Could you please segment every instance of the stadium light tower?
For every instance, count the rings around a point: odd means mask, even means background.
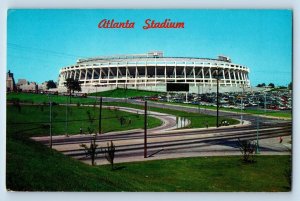
[[[217,65],[217,79],[216,77],[217,81],[217,114],[216,127],[219,127],[219,68]]]

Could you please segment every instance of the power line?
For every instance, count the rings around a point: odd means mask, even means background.
[[[87,57],[79,55],[77,55],[66,53],[59,52],[51,50],[43,49],[34,47],[24,46],[18,44],[10,43],[6,43],[8,44],[8,48],[23,49],[27,51],[29,49],[36,51],[39,51],[45,53],[45,52],[58,56],[66,56],[76,58],[87,58]]]

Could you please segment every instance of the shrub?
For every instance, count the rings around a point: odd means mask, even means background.
[[[242,153],[242,158],[245,163],[253,163],[254,161],[255,151],[256,147],[256,143],[254,141],[250,140],[240,140],[238,137],[238,142],[237,144],[239,148]]]
[[[114,169],[114,165],[115,151],[115,146],[111,140],[109,145],[109,143],[107,143],[107,148],[105,152],[105,157],[110,164],[111,164],[111,168],[112,170]]]

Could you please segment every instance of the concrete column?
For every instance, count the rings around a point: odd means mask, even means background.
[[[210,81],[210,85],[213,86],[212,79],[211,68],[209,66],[208,70],[209,70]]]
[[[73,76],[73,72],[75,71],[71,70],[70,73],[70,78],[74,77]]]
[[[225,85],[226,86],[227,86],[226,79],[225,75],[224,68],[222,69],[223,75],[223,81]]]
[[[109,66],[108,68],[108,71],[107,82],[109,86],[109,82],[111,70]]]
[[[241,81],[239,72],[237,72],[239,83],[240,85],[241,83]]]
[[[88,69],[86,69],[85,72],[84,84],[86,85],[87,75]]]
[[[76,79],[77,73],[78,70],[75,70],[74,79]]]
[[[233,72],[235,84],[237,87],[237,83],[236,72],[234,69]]]
[[[201,70],[202,74],[202,78],[203,86],[205,86],[205,77],[204,70],[204,66],[202,66]]]
[[[137,87],[137,78],[138,74],[137,65],[135,68],[135,87]]]
[[[114,78],[116,81],[115,85],[117,88],[118,84],[119,76],[119,71],[117,66],[116,69],[117,67],[117,71],[116,76],[114,75],[115,78]]]
[[[79,80],[81,80],[82,72],[81,68],[79,71]]]
[[[99,71],[99,76],[98,83],[100,84],[102,76],[102,70],[100,66]]]
[[[230,84],[231,88],[232,86],[232,82],[230,69],[227,70],[229,76]]]
[[[91,78],[93,84],[94,77],[94,73],[95,71],[93,67],[92,73],[92,77]]]
[[[242,84],[244,84],[244,81],[243,72],[240,72],[240,76],[242,81]]]

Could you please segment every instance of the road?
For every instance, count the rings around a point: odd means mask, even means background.
[[[105,148],[108,142],[113,141],[116,147],[116,163],[149,160],[171,158],[200,156],[223,155],[236,155],[240,153],[237,143],[237,139],[249,139],[259,143],[259,149],[261,154],[290,154],[291,145],[292,123],[289,121],[264,117],[259,117],[259,121],[257,125],[257,116],[243,113],[243,120],[249,123],[243,125],[241,124],[233,126],[216,128],[186,129],[176,130],[176,117],[173,116],[151,111],[150,115],[160,119],[164,122],[162,126],[148,130],[147,141],[147,159],[144,158],[144,133],[142,129],[127,131],[106,133],[96,136],[96,142],[100,147]],[[89,144],[91,140],[92,136],[88,135],[76,135],[68,137],[62,136],[53,136],[53,148],[67,155],[75,158],[90,164],[90,159],[86,157],[84,150],[80,146],[81,143]],[[148,102],[148,106],[197,113],[199,112],[197,108],[166,104],[155,102]],[[140,105],[144,105],[143,101],[128,99],[102,98],[106,102],[126,102]],[[238,119],[240,118],[240,114],[230,112],[220,111],[218,115]],[[103,153],[99,150],[99,154],[96,160],[97,164],[106,164],[107,162],[104,158]],[[49,144],[49,137],[41,137],[33,139],[47,145]],[[209,115],[216,116],[216,111],[210,110],[202,109],[199,111]],[[130,108],[119,107],[119,109],[129,112],[139,112],[143,113],[143,111]],[[283,143],[279,143],[278,138],[283,136],[284,140]]]
[[[275,125],[261,124],[257,134],[257,128],[253,125],[239,126],[228,128],[223,127],[219,128],[178,130],[151,133],[147,137],[148,144],[147,145],[148,150],[147,153],[148,158],[144,159],[144,136],[142,130],[137,130],[128,132],[103,134],[96,137],[97,143],[100,147],[106,147],[107,142],[112,140],[116,147],[116,163],[137,161],[159,159],[184,157],[199,156],[224,155],[235,155],[240,154],[237,144],[237,138],[256,140],[258,136],[261,154],[288,154],[291,147],[289,142],[292,130],[292,123],[283,123]],[[89,145],[91,138],[89,135],[77,135],[69,137],[59,136],[53,137],[53,148],[67,155],[83,161],[90,164],[90,160],[85,155],[84,151],[79,145],[83,143]],[[97,164],[106,164],[103,154],[99,154],[97,160]],[[49,144],[49,139],[45,138],[34,138],[44,144]],[[284,136],[284,143],[279,143],[278,136]]]
[[[162,121],[162,125],[155,128],[150,129],[149,128],[147,132],[149,133],[158,132],[162,132],[179,128],[186,126],[187,126],[190,124],[189,120],[186,124],[182,125],[179,125],[178,127],[176,120],[176,116],[168,114],[157,112],[151,111],[147,111],[147,113],[149,116],[154,117],[161,120]],[[144,113],[144,110],[132,108],[120,107],[113,107],[118,109],[120,109],[119,110],[131,113],[135,113],[142,114]],[[109,108],[112,106],[103,106],[103,108]]]

